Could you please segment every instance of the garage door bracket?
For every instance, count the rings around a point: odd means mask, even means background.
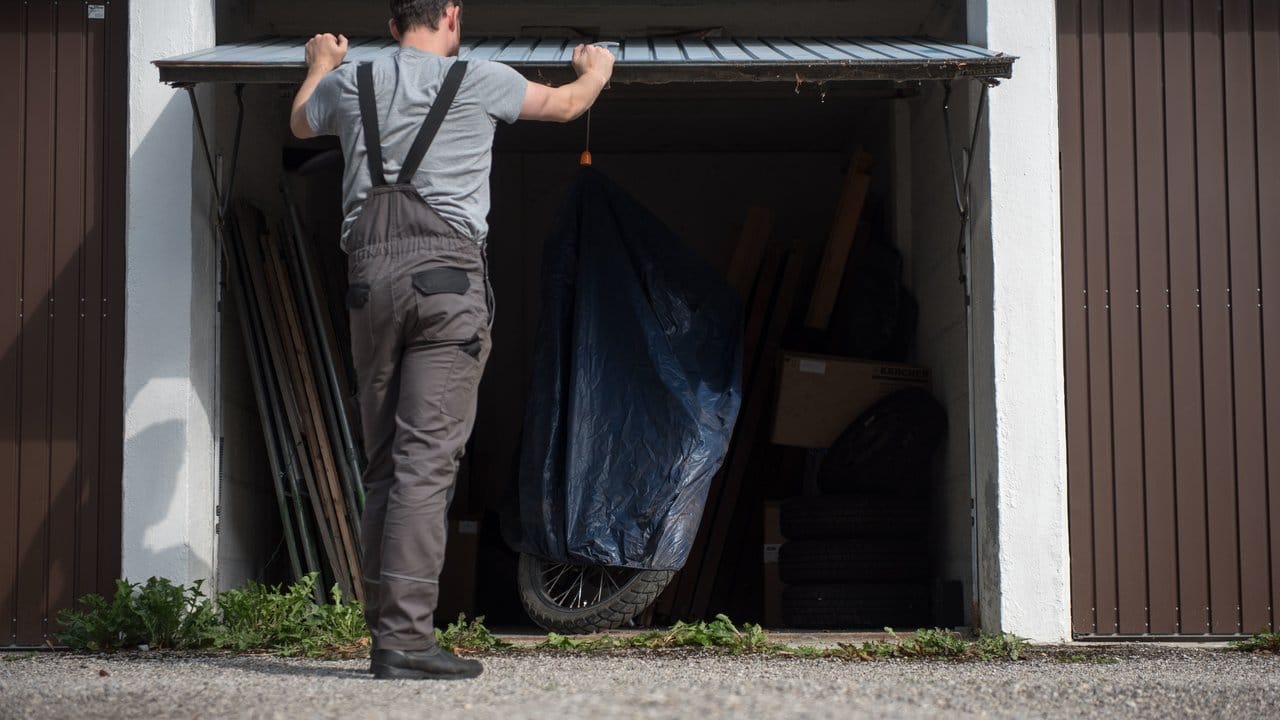
[[[210,181],[215,191],[218,228],[223,231],[235,183],[245,111],[243,97],[244,83],[237,83],[234,88],[237,105],[237,117],[230,161],[230,168],[224,188],[218,189],[219,174],[216,169],[194,84],[183,85],[189,96],[201,144],[210,174]]]

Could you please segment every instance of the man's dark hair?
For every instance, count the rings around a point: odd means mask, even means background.
[[[390,5],[391,16],[399,32],[404,33],[414,27],[425,26],[437,31],[441,19],[449,6],[462,6],[462,0],[391,0]]]

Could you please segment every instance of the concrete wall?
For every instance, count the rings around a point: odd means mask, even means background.
[[[129,157],[127,199],[126,342],[122,573],[131,580],[156,575],[183,582],[210,578],[214,560],[214,510],[216,503],[216,375],[214,322],[216,266],[212,242],[207,172],[194,164],[193,123],[187,95],[160,84],[152,60],[209,46],[214,41],[214,0],[134,0],[130,5]]]
[[[979,567],[982,624],[1038,640],[1061,640],[1070,636],[1069,559],[1066,485],[1058,119],[1055,9],[1052,0],[988,0],[970,7],[970,39],[1019,57],[1013,79],[990,92],[990,122],[985,126],[974,194],[977,225],[974,254],[977,424]]]

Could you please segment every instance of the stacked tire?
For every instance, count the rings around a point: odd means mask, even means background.
[[[923,626],[931,622],[931,578],[928,517],[928,472],[945,430],[945,411],[927,392],[909,389],[883,399],[852,424],[827,454],[818,476],[822,495],[789,499],[780,508],[781,533],[786,540],[779,552],[784,621],[793,628],[850,629]]]
[[[787,541],[778,552],[783,585],[783,617],[788,626],[799,628],[879,629],[885,627],[913,627],[929,623],[930,574],[926,516],[914,506],[890,496],[850,495],[791,499],[781,507],[782,532]]]

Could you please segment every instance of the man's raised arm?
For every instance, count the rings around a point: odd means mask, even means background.
[[[593,45],[579,45],[574,52],[573,66],[579,78],[572,83],[555,88],[530,82],[520,114],[520,119],[562,122],[568,122],[581,116],[592,106],[612,76],[614,57],[610,51],[602,47]]]
[[[315,137],[321,134],[311,127],[307,119],[306,106],[320,81],[330,72],[340,66],[348,49],[348,40],[344,35],[318,34],[306,43],[305,52],[308,74],[294,99],[290,120],[290,126],[294,135],[300,139]]]

